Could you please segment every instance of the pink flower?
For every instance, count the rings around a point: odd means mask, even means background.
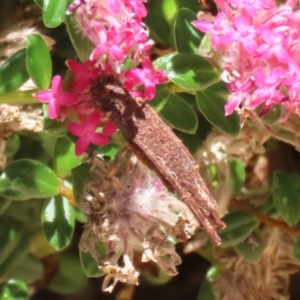
[[[113,125],[108,125],[109,129],[104,131],[103,133],[95,132],[99,125],[101,118],[101,114],[97,111],[93,113],[79,124],[78,123],[70,122],[67,126],[68,130],[73,134],[79,137],[76,143],[75,150],[76,155],[81,155],[85,152],[91,142],[97,145],[106,145],[109,141],[107,135],[113,133],[113,130],[110,129]]]
[[[49,90],[45,90],[34,94],[34,97],[39,100],[43,103],[45,103],[49,104],[49,115],[50,119],[54,119],[59,117],[59,113],[60,107],[61,105],[66,106],[71,106],[77,103],[79,100],[77,96],[69,92],[62,92],[62,84],[61,77],[59,76],[54,76],[52,80],[51,87]]]
[[[162,83],[166,81],[166,77],[163,72],[159,70],[155,70],[152,63],[148,57],[144,57],[142,61],[142,65],[143,69],[138,68],[129,70],[124,74],[126,78],[126,82],[125,82],[124,86],[130,90],[134,96],[143,96],[150,101],[155,96],[156,88],[156,84]],[[144,94],[139,91],[133,90],[133,87],[137,86],[143,84],[144,86]]]
[[[261,70],[259,69],[254,70],[255,82],[258,88],[253,92],[252,100],[249,106],[253,109],[261,104],[265,104],[263,105],[268,106],[271,104],[277,104],[281,102],[282,96],[278,88],[281,82],[282,68],[278,67],[274,69],[267,75]]]
[[[97,78],[98,75],[99,77],[99,70],[97,70],[95,66],[95,62],[89,60],[83,63],[80,63],[75,60],[68,60],[66,63],[70,70],[74,72],[75,74],[74,78],[75,84],[75,89],[78,93],[82,92],[88,87],[90,80]]]
[[[222,78],[228,85],[231,95],[225,109],[227,115],[232,113],[237,107],[253,109],[261,105],[263,114],[269,110],[275,105],[281,104],[287,109],[287,113],[299,112],[300,104],[300,90],[299,86],[300,78],[300,29],[300,17],[299,2],[295,0],[289,0],[278,6],[274,0],[217,0],[216,3],[221,10],[216,17],[209,16],[205,14],[199,15],[199,20],[194,22],[194,26],[210,35],[213,48],[219,52],[209,59],[222,71]],[[250,89],[246,88],[245,84],[250,78],[252,82]]]
[[[126,52],[125,54],[121,47],[122,41],[121,37],[114,28],[111,28],[106,34],[103,38],[102,42],[98,45],[92,53],[91,56],[91,60],[94,60],[105,54],[109,55],[112,59],[118,62],[122,62],[125,58]]]

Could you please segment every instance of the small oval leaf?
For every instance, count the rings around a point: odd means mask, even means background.
[[[43,89],[47,89],[50,85],[52,74],[52,64],[51,59],[47,45],[43,38],[37,34],[32,34],[27,37],[27,54],[26,58],[27,70],[31,78],[38,88]]]
[[[0,68],[0,93],[11,92],[16,90],[20,87],[29,79],[29,75],[27,71],[26,64],[26,49],[21,49],[5,61]]]
[[[266,244],[262,237],[261,232],[257,231],[254,231],[248,238],[241,243],[237,244],[234,248],[237,254],[244,258],[247,261],[251,263],[255,263],[256,262],[260,259],[263,252],[265,248]]]
[[[70,171],[72,172],[73,192],[73,194],[77,205],[80,209],[84,208],[82,203],[84,190],[85,186],[91,175],[90,171],[91,165],[87,163],[83,163]]]
[[[92,257],[91,254],[86,252],[80,251],[80,257],[81,265],[87,277],[99,277],[105,275],[105,273],[101,270],[100,270],[96,261],[95,258]]]
[[[292,175],[286,174],[282,172],[277,171],[273,173],[273,198],[275,206],[281,218],[290,225],[295,225],[299,222],[300,218],[300,175]]]
[[[235,196],[240,192],[243,186],[246,179],[246,173],[244,165],[242,161],[240,160],[229,160],[228,165],[229,163],[230,177],[230,187],[232,195]]]
[[[222,240],[222,247],[227,247],[236,245],[240,243],[246,239],[250,234],[254,230],[258,223],[254,214],[249,212],[239,211],[233,211],[226,215],[223,219],[226,225],[226,228],[222,230],[218,230],[219,235]]]
[[[0,179],[0,196],[1,196],[7,199],[18,201],[22,200],[26,200],[31,199],[31,197],[25,194],[24,194],[16,189],[7,178],[3,177],[1,178]]]
[[[50,28],[54,28],[58,26],[62,23],[64,22],[68,3],[68,0],[44,0],[43,3],[43,20],[46,27]]]
[[[36,258],[32,255],[31,254],[27,254],[26,256],[18,266],[18,267],[12,270],[9,274],[10,278],[16,278],[20,280],[22,280],[28,284],[31,284],[42,278],[43,273],[44,269],[42,263]]]
[[[191,22],[197,20],[197,15],[192,11],[186,8],[181,8],[178,12],[175,22],[174,27],[175,44],[176,48],[179,53],[193,53],[198,54],[199,52],[198,48],[199,48],[201,40],[204,34],[203,34],[192,25]]]
[[[180,53],[172,56],[166,65],[165,71],[168,78],[173,82],[182,88],[190,90],[197,90],[204,89],[215,83],[219,81],[219,74],[217,70],[213,66],[213,65],[204,58],[199,55],[194,54]]]
[[[170,93],[168,89],[166,84],[162,84],[164,85],[158,85],[157,88],[155,96],[152,100],[148,102],[151,107],[155,109],[156,112],[158,112],[163,108],[166,103]]]
[[[53,161],[54,163],[54,169],[56,173],[60,178],[64,178],[70,175],[73,168],[79,165],[83,158],[83,155],[79,156],[75,156],[75,145],[68,137],[64,136],[59,138],[58,138],[55,145]]]
[[[73,235],[75,222],[74,212],[74,208],[70,204],[69,200],[64,197],[56,196],[47,201],[46,201],[42,215],[42,223],[45,234],[50,244],[57,250],[61,250],[69,245]]]
[[[109,144],[99,147],[97,152],[98,156],[102,158],[109,157],[110,159],[114,159],[114,158],[118,152],[120,148],[120,146],[118,144],[114,143],[109,143]]]
[[[5,150],[5,155],[8,157],[12,157],[18,150],[20,146],[20,139],[18,135],[16,134],[12,134],[7,141],[6,147]]]
[[[0,253],[0,277],[8,277],[13,270],[18,267],[20,263],[24,260],[28,252],[29,243],[29,239],[22,228],[18,226],[14,226],[13,224],[6,226],[5,230],[10,234],[4,236],[3,233],[0,233],[1,248]]]
[[[74,48],[79,58],[82,62],[87,60],[88,59],[89,59],[91,53],[94,47],[91,41],[84,35],[78,30],[78,26],[72,15],[67,15],[65,21],[68,33]]]
[[[156,59],[153,63],[153,64],[155,68],[165,70],[167,68],[167,64],[169,64],[172,57],[176,55],[178,53],[170,53],[165,55],[164,55]]]
[[[214,294],[214,289],[212,283],[206,279],[202,284],[198,295],[197,298],[197,300],[216,300],[217,298]]]
[[[84,273],[80,264],[78,254],[74,254],[71,252],[65,252],[60,255],[60,265],[58,273],[47,288],[48,289],[58,294],[73,294],[79,291],[84,288],[87,283],[87,278]]]
[[[164,120],[170,127],[180,130],[180,131],[192,134],[196,132],[198,125],[198,120],[197,115],[195,111],[185,100],[178,96],[174,94],[169,94],[169,96],[166,103],[159,113]]]
[[[236,112],[229,116],[225,116],[224,107],[227,101],[223,97],[216,93],[208,89],[202,91],[196,91],[196,98],[199,109],[210,123],[226,133],[230,134],[232,136],[236,136],[240,131],[240,122],[238,114]]]
[[[0,284],[0,299],[5,300],[27,300],[29,296],[29,294],[28,287],[26,283],[22,281],[14,279],[10,279],[10,280],[4,283]]]
[[[4,172],[14,188],[23,193],[33,198],[45,198],[53,196],[59,193],[60,182],[55,173],[48,167],[46,165],[35,160],[25,159],[21,159],[13,162],[8,165],[4,170]]]

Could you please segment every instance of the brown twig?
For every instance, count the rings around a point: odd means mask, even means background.
[[[251,204],[235,200],[231,200],[230,205],[233,208],[245,211],[253,212],[255,215],[258,221],[268,226],[278,228],[278,229],[287,233],[291,235],[296,236],[300,235],[300,228],[292,227],[291,227],[283,221],[281,221],[265,215],[257,211]]]

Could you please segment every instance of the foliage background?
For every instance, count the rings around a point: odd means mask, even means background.
[[[71,216],[66,225],[70,225],[74,229],[74,233],[67,235],[67,240],[63,246],[59,245],[61,252],[54,251],[42,236],[40,216],[44,209],[45,195],[35,195],[34,199],[23,201],[8,200],[2,195],[0,209],[0,233],[4,240],[7,228],[16,226],[16,236],[20,225],[30,237],[30,242],[25,240],[23,246],[19,239],[14,245],[10,245],[7,249],[16,250],[17,257],[27,258],[28,264],[19,264],[17,268],[7,271],[6,260],[1,261],[0,278],[13,277],[29,281],[29,292],[38,291],[31,299],[131,299],[135,300],[162,299],[195,299],[200,300],[199,291],[211,264],[198,253],[183,254],[184,245],[177,245],[178,250],[184,262],[178,267],[179,275],[174,278],[170,278],[160,273],[156,265],[150,263],[140,265],[142,272],[139,287],[134,287],[119,283],[112,295],[100,292],[102,278],[87,279],[80,265],[78,249],[79,240],[82,233],[82,223],[84,216],[77,210],[70,209]],[[175,131],[193,154],[202,146],[214,126],[236,136],[239,132],[239,121],[237,115],[225,119],[222,108],[225,102],[220,97],[213,108],[208,100],[207,107],[200,101],[179,89],[182,78],[174,76],[174,87],[160,86],[153,106],[159,111],[161,116]],[[47,60],[42,62],[43,68],[47,72],[41,72],[41,65],[35,70],[31,70],[31,76],[49,76],[66,71],[65,60],[74,57],[76,53],[64,24],[45,27],[46,16],[54,11],[59,12],[57,1],[49,1],[50,7],[44,11],[44,18],[41,9],[35,2],[27,0],[1,0],[0,5],[0,33],[2,54],[9,49],[13,51],[23,46],[5,39],[8,33],[27,27],[38,27],[41,33],[55,41],[51,51],[52,67],[47,67]],[[187,20],[193,21],[201,5],[195,0],[150,0],[148,4],[149,14],[145,22],[150,27],[152,37],[158,44],[152,55],[154,60],[166,53],[174,51],[175,47],[183,53],[188,52],[185,58],[190,57],[184,63],[190,62],[192,67],[198,51],[201,34],[189,27]],[[26,129],[12,136],[9,136],[6,148],[10,162],[23,158],[32,159],[51,165],[50,152],[52,140],[45,134],[32,133]],[[270,170],[268,176],[275,170],[299,174],[299,154],[292,146],[273,140],[267,146],[267,156]],[[25,62],[21,59],[15,65],[10,63],[7,74],[2,69],[0,87],[7,86],[2,82],[7,82],[5,76],[20,74],[9,90],[1,90],[0,103],[16,103],[29,104],[32,109],[36,105],[30,93],[16,91],[28,78]],[[65,147],[72,150],[66,154],[71,163],[67,170],[56,168],[56,173],[62,174],[78,164],[78,160],[70,154],[75,149],[70,146],[72,139],[63,139],[64,127],[46,118],[44,122],[45,132],[60,138],[60,146],[57,151]],[[1,289],[8,288],[12,296],[0,299],[25,299],[22,295],[22,282],[12,282],[10,286],[3,283]],[[299,285],[300,276],[296,274],[292,278],[289,290],[292,300],[300,299]],[[212,88],[213,93],[223,95],[227,91],[221,83]],[[183,21],[174,22],[180,8],[185,8]],[[298,216],[293,221],[284,215],[278,216],[295,226],[299,224]],[[215,298],[207,291],[205,297],[201,296],[201,300],[211,300]],[[181,31],[187,29],[191,42],[187,47],[186,36]],[[212,95],[206,89],[198,98]],[[163,67],[166,61],[158,60],[156,65]],[[201,75],[205,70],[205,63],[202,62]],[[237,186],[240,179],[237,175],[234,179]],[[111,155],[108,149],[103,149],[104,154]],[[77,220],[75,225],[70,223],[70,219]],[[212,70],[207,66],[207,77]],[[61,164],[56,156],[56,167]],[[42,265],[47,272],[42,276]],[[3,178],[0,184],[9,184]],[[296,204],[293,211],[300,211]],[[0,259],[5,255],[0,250]],[[168,105],[163,101],[168,97]],[[209,10],[213,11],[215,7],[211,6]],[[29,251],[22,251],[29,246]],[[43,1],[35,1],[41,5]],[[47,180],[52,180],[51,174]]]

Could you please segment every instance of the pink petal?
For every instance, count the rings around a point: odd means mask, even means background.
[[[117,127],[114,123],[110,122],[107,122],[103,128],[103,129],[102,133],[107,136],[111,135],[116,132],[117,128]]]
[[[41,102],[44,103],[49,103],[53,101],[53,96],[52,92],[48,90],[44,90],[34,94],[33,96]]]
[[[49,114],[49,118],[52,119],[56,119],[59,115],[59,108],[60,108],[59,104],[55,101],[50,101],[52,102],[49,102],[48,112]]]
[[[57,100],[60,104],[67,106],[71,106],[79,102],[79,98],[77,96],[72,93],[69,92],[65,92],[60,94]]]
[[[80,137],[77,141],[75,147],[75,154],[78,156],[82,155],[87,149],[90,143],[89,139],[86,137]]]
[[[90,139],[92,143],[96,144],[97,145],[104,145],[108,143],[109,142],[109,138],[105,135],[101,133],[96,133],[92,134]]]
[[[51,90],[53,94],[54,94],[58,93],[61,89],[62,85],[61,81],[61,77],[57,75],[53,77],[51,84]]]
[[[108,4],[111,10],[115,13],[119,13],[121,6],[120,1],[118,0],[108,0]]]
[[[93,132],[98,128],[100,122],[101,116],[99,112],[97,110],[90,115],[85,123],[86,130]]]
[[[84,130],[82,125],[77,123],[71,122],[67,124],[67,127],[68,129],[72,134],[80,137],[81,136],[85,133],[85,130]]]
[[[75,73],[79,73],[83,72],[83,65],[75,60],[67,60],[66,65],[67,63],[68,68]]]
[[[145,83],[145,89],[144,87],[145,97],[146,99],[150,100],[154,98],[156,91],[156,87],[154,82],[153,81],[147,80]]]

